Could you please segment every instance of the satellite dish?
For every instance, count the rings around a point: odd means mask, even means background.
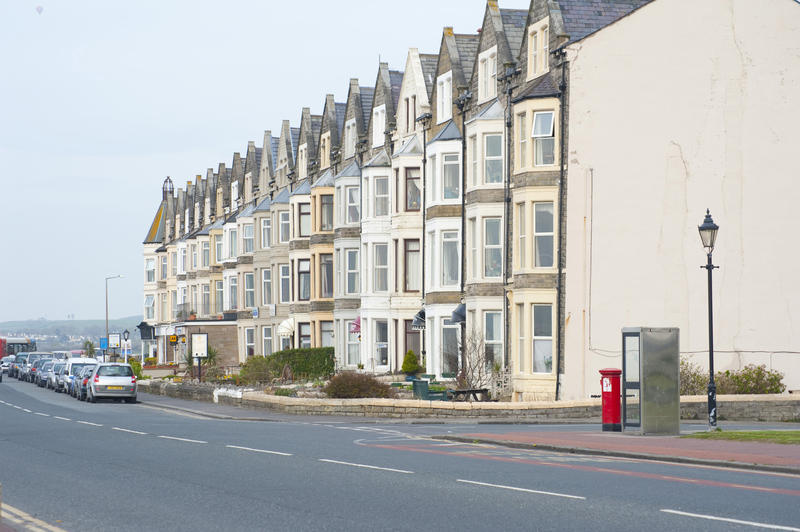
[[[43,7],[41,6],[36,6],[36,8],[35,8],[38,14],[41,15],[43,11]]]

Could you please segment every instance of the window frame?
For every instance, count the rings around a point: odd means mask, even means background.
[[[504,165],[504,156],[503,135],[500,133],[487,133],[483,135],[483,162],[483,183],[495,185],[503,183]],[[491,181],[489,179],[489,162],[499,162],[500,170],[497,180]],[[489,139],[495,137],[499,138],[499,146],[500,150],[498,155],[489,155]]]
[[[311,272],[310,259],[304,259],[297,259],[297,301],[309,301],[311,297]],[[303,288],[307,288],[304,295]]]
[[[531,132],[531,136],[533,140],[533,159],[534,167],[547,167],[554,166],[556,162],[555,135],[555,110],[542,110],[533,112],[533,122]],[[548,163],[538,161],[538,152],[537,147],[546,141],[552,141],[552,162]],[[537,117],[546,115],[550,115],[550,123],[549,134],[536,134],[536,129]]]
[[[155,296],[152,294],[147,294],[144,299],[145,319],[151,320],[155,319]]]
[[[252,223],[246,223],[242,225],[242,252],[246,254],[249,253],[253,253],[255,249],[254,224]]]
[[[358,185],[352,185],[348,186],[343,186],[346,204],[345,205],[345,224],[355,224],[359,223],[361,219],[360,204],[360,199],[358,193]],[[351,199],[351,191],[356,192]]]
[[[271,217],[268,216],[261,219],[261,249],[269,249],[271,245]]]
[[[460,279],[460,251],[458,230],[449,230],[440,232],[441,246],[441,269],[440,282],[442,287],[449,286],[458,286]],[[455,252],[454,263],[451,265],[447,258],[449,255],[446,251],[446,245],[454,247]],[[456,274],[454,278],[447,279],[446,275],[446,266],[455,266],[456,270]],[[451,248],[450,255],[454,251]]]
[[[267,267],[262,269],[261,279],[262,283],[262,305],[268,305],[272,303],[272,284],[271,267]]]
[[[297,204],[298,224],[298,237],[304,238],[310,236],[312,231],[311,212],[311,204],[308,202],[302,202]]]
[[[483,231],[482,232],[483,236],[482,245],[484,250],[483,257],[483,278],[501,278],[503,269],[502,224],[502,218],[498,216],[482,218]],[[497,275],[489,275],[488,271],[489,263],[489,253],[498,250],[500,259]],[[490,244],[488,237],[488,222],[493,222],[497,221],[497,244]]]
[[[527,238],[526,211],[527,202],[521,202],[516,204],[517,224],[516,230],[517,236],[517,266],[520,268],[526,268],[527,250],[526,246]]]
[[[499,355],[502,361],[503,351],[502,315],[502,311],[498,310],[485,310],[483,313],[483,332],[485,355],[485,359],[488,364],[489,360],[486,356],[489,346],[495,346],[492,348],[497,350],[495,356],[491,362],[494,362]],[[487,318],[491,315],[497,316],[498,327],[500,330],[497,338],[489,340],[489,330]]]
[[[253,308],[256,306],[255,295],[255,281],[254,272],[244,272],[244,308]]]
[[[389,250],[388,243],[375,243],[372,250],[373,268],[373,292],[387,292],[389,285]],[[384,262],[379,264],[378,260],[379,254],[378,250],[379,248],[383,249],[384,257]],[[381,286],[379,286],[379,277],[382,272],[383,276],[383,282]]]
[[[238,277],[234,275],[228,278],[228,283],[229,301],[228,310],[238,310]]]
[[[148,283],[152,283],[156,281],[156,265],[155,258],[146,258],[145,261],[145,281]]]
[[[374,216],[377,217],[387,216],[390,214],[389,189],[389,180],[388,176],[376,176],[374,179]],[[379,193],[379,188],[378,186],[379,182],[386,184],[384,188],[385,193]]]
[[[265,356],[272,354],[273,350],[273,333],[272,326],[262,326],[262,355]]]
[[[553,268],[555,264],[555,226],[556,228],[555,203],[552,201],[538,201],[533,203],[534,251],[534,260],[533,264],[535,268]],[[550,205],[550,217],[551,231],[539,231],[539,225],[537,222],[537,207]],[[548,265],[539,265],[539,259],[540,239],[546,239],[550,238],[550,255],[551,263]]]
[[[325,299],[332,298],[334,293],[334,267],[333,254],[329,253],[319,254],[320,287],[319,297]],[[329,284],[328,291],[325,290],[326,279],[329,279]],[[325,276],[326,265],[328,266],[329,274]]]
[[[279,222],[279,243],[283,244],[289,242],[291,238],[291,221],[290,212],[287,210],[283,210],[278,212]]]
[[[361,293],[360,278],[360,250],[357,248],[345,248],[345,295],[357,295]],[[353,254],[355,257],[355,266],[351,268],[350,258]],[[353,282],[351,287],[351,278]]]
[[[416,282],[417,288],[409,288],[409,270],[409,257],[412,253],[416,254],[418,264],[421,260],[421,244],[419,239],[404,239],[403,249],[404,257],[404,269],[403,292],[416,293],[421,291],[422,272],[420,271],[421,265],[416,268]],[[410,249],[410,244],[415,244],[417,249]]]
[[[422,195],[420,168],[418,167],[406,167],[404,172],[405,180],[404,184],[405,186],[405,212],[419,212],[421,209],[421,193]],[[416,203],[416,208],[410,207],[411,203],[409,193],[409,182],[415,182],[417,192]],[[416,176],[411,175],[413,171],[417,172]]]
[[[552,374],[553,370],[553,324],[553,307],[552,303],[533,303],[531,306],[531,330],[532,334],[531,351],[531,373],[538,374]],[[550,351],[549,362],[551,367],[549,371],[536,371],[537,366],[536,357],[536,346],[537,342],[548,342]],[[545,335],[537,334],[536,321],[537,308],[547,307],[549,310],[549,335]],[[547,364],[546,358],[543,364]]]
[[[287,304],[291,302],[291,273],[290,266],[288,263],[278,264],[279,268],[279,273],[280,289],[279,300],[281,304]]]
[[[461,192],[461,157],[459,152],[442,154],[441,191],[441,198],[443,201],[450,200],[456,200],[460,198]],[[446,191],[448,190],[448,168],[452,169],[455,166],[455,188],[454,195],[447,195]],[[454,187],[450,187],[451,191]]]
[[[255,355],[255,327],[247,327],[243,329],[244,335],[245,354],[248,358]]]
[[[320,231],[332,231],[334,227],[334,199],[333,194],[322,194],[320,197]]]

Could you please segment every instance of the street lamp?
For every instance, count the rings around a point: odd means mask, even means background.
[[[122,275],[113,275],[105,277],[105,331],[106,345],[106,349],[108,349],[109,328],[108,327],[108,281],[111,279],[122,278]]]
[[[703,223],[698,228],[703,247],[705,248],[707,255],[707,264],[700,267],[707,270],[708,286],[708,322],[709,344],[709,373],[708,396],[708,419],[709,429],[714,429],[717,424],[716,397],[716,387],[714,377],[713,340],[713,313],[712,290],[712,270],[719,267],[712,264],[712,254],[717,234],[719,227],[714,222],[710,214],[710,210],[708,208]]]

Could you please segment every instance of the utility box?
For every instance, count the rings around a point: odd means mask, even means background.
[[[679,355],[679,328],[630,327],[622,329],[622,420],[623,430],[648,434],[679,434],[680,428]]]

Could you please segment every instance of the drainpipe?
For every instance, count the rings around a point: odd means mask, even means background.
[[[511,130],[513,117],[511,103],[513,89],[512,82],[513,77],[520,72],[513,61],[505,63],[505,73],[497,79],[505,83],[506,100],[505,121],[505,135],[506,139],[504,193],[504,241],[503,280],[504,335],[504,368],[508,367],[510,363],[510,309],[509,292],[511,253],[511,231],[512,221],[510,184],[511,180]]]
[[[560,395],[560,368],[563,354],[562,335],[562,328],[563,307],[562,303],[563,287],[563,241],[564,237],[562,229],[564,218],[563,206],[564,200],[564,190],[563,183],[565,175],[565,164],[566,148],[565,135],[566,127],[565,123],[566,91],[567,87],[566,76],[566,50],[562,47],[553,53],[561,59],[561,79],[559,85],[560,123],[560,163],[558,187],[558,222],[557,285],[557,314],[556,359],[555,363],[556,375],[556,388],[555,399],[558,400]]]

